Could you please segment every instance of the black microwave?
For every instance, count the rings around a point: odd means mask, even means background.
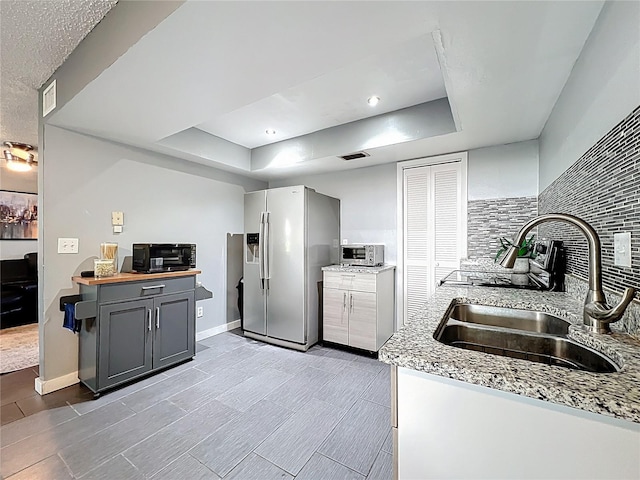
[[[151,273],[177,271],[187,270],[196,267],[196,244],[176,244],[154,243],[140,243],[138,244],[133,244],[133,270],[140,273]]]

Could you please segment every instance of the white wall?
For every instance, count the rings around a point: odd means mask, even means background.
[[[532,140],[523,142],[484,148],[469,151],[468,160],[468,201],[501,198],[538,196],[538,140]]]
[[[386,164],[379,166],[343,171],[334,173],[305,176],[269,182],[269,188],[296,185],[305,185],[314,189],[318,192],[341,200],[341,239],[347,239],[349,243],[385,243],[385,262],[396,264],[396,164]]]
[[[287,179],[270,181],[269,188],[302,184],[312,188],[321,193],[341,199],[341,238],[353,243],[385,243],[385,259],[387,263],[396,264],[397,254],[397,196],[396,163],[325,174],[303,176]],[[468,151],[468,195],[470,200],[480,199],[531,196],[537,196],[537,171],[538,167],[537,140]]]
[[[607,132],[629,114],[640,104],[640,2],[607,1],[605,5],[540,136],[540,161],[539,180],[541,192],[547,187],[578,159]]]
[[[13,259],[22,259],[26,253],[37,252],[37,240],[2,240],[0,244],[0,260]]]
[[[124,257],[131,254],[132,242],[184,242],[197,244],[197,267],[204,272],[196,279],[214,293],[214,298],[198,302],[204,309],[204,317],[197,319],[196,331],[203,331],[226,323],[226,232],[243,232],[243,208],[245,190],[264,188],[264,183],[235,176],[236,184],[229,183],[230,173],[218,173],[213,169],[70,132],[60,128],[44,125],[43,178],[43,211],[41,216],[44,266],[42,283],[44,316],[41,320],[41,355],[45,355],[40,377],[47,380],[69,374],[77,369],[77,341],[75,335],[62,327],[63,316],[58,304],[60,295],[77,293],[79,287],[71,282],[71,276],[93,268],[93,260],[99,253],[99,243],[111,240],[119,244],[120,264]],[[57,254],[57,237],[79,237],[79,254],[66,255]],[[122,234],[113,234],[110,223],[110,211],[124,211],[124,230]]]
[[[6,168],[6,163],[4,160],[0,162],[0,190],[14,191],[32,193],[37,193],[38,189],[37,186],[38,171],[37,167],[28,172],[15,172]],[[18,259],[23,258],[24,254],[37,251],[37,240],[0,240],[0,259]]]

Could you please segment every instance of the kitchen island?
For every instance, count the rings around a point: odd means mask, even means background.
[[[421,313],[413,318],[381,348],[378,359],[392,366],[394,457],[396,478],[640,478],[640,341],[629,334],[598,335],[587,332],[582,328],[582,302],[566,293],[526,291],[498,288],[441,286],[424,307]],[[452,347],[436,341],[433,335],[452,302],[479,304],[547,312],[572,322],[568,337],[608,356],[620,369],[614,373],[592,373]]]
[[[196,284],[196,276],[201,270],[191,270],[145,274],[137,273],[121,273],[107,277],[72,277],[73,281],[79,285],[80,295],[68,297],[70,303],[74,303],[75,317],[83,322],[78,330],[79,342],[78,378],[96,394],[113,387],[189,359],[195,355],[195,301],[210,297],[210,292]]]

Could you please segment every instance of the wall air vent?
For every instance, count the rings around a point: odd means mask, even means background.
[[[42,97],[43,117],[44,117],[56,108],[56,80],[54,79],[49,86],[48,86],[43,90]]]
[[[349,154],[342,156],[338,157],[346,161],[362,158],[371,156],[369,154],[363,151],[359,151],[361,152],[357,152]]]

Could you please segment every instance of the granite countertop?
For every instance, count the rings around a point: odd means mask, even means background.
[[[377,274],[386,270],[395,269],[395,265],[390,265],[384,264],[386,265],[370,267],[364,266],[353,266],[333,265],[322,267],[322,271],[326,271],[344,273],[368,273]]]
[[[640,423],[640,341],[625,333],[614,333],[610,335],[594,334],[582,329],[583,304],[567,293],[514,290],[499,288],[448,286],[440,286],[420,312],[416,315],[383,346],[379,353],[380,361],[390,364],[554,403],[633,422]],[[452,347],[436,341],[433,334],[452,302],[481,304],[524,309],[533,309],[548,312],[571,322],[569,337],[606,355],[621,367],[617,373],[592,373]]]

